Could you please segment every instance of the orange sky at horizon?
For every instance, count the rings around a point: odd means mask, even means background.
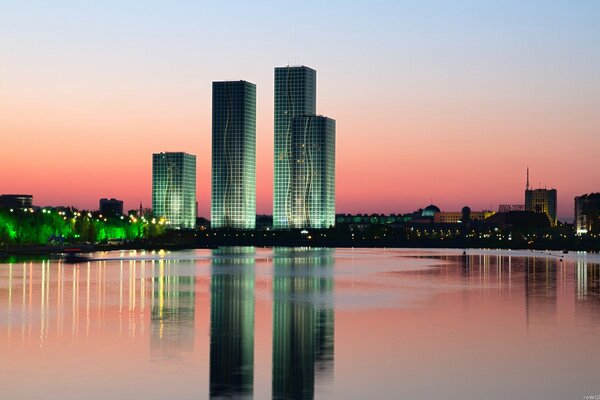
[[[425,7],[384,1],[379,7],[321,5],[340,17],[332,22],[326,12],[309,20],[307,32],[294,30],[273,36],[287,25],[275,17],[279,11],[264,3],[228,11],[237,24],[226,28],[217,23],[225,5],[174,7],[157,3],[142,9],[125,5],[40,5],[32,10],[6,4],[7,24],[0,23],[0,193],[32,193],[35,205],[97,209],[100,197],[124,199],[126,210],[151,205],[151,155],[156,152],[183,151],[197,155],[197,192],[199,215],[210,219],[211,81],[244,79],[257,84],[257,214],[272,213],[273,171],[273,68],[294,59],[317,70],[317,113],[336,119],[336,213],[409,213],[432,202],[445,211],[458,211],[466,204],[474,210],[495,209],[501,204],[524,204],[525,170],[530,167],[532,185],[558,189],[558,219],[573,220],[573,196],[600,191],[600,131],[600,51],[594,38],[600,37],[593,15],[586,7],[469,5]],[[260,27],[243,17],[255,8],[257,17]],[[392,16],[403,15],[401,23]]]

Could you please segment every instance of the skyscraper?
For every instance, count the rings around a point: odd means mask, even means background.
[[[291,192],[292,188],[291,175],[293,161],[292,156],[292,121],[294,117],[316,115],[316,71],[306,66],[275,67],[274,116],[274,190],[273,213],[273,227],[277,229],[290,228],[290,222],[292,218],[291,201]]]
[[[196,156],[181,152],[161,153],[153,154],[153,171],[152,204],[154,214],[159,217],[165,217],[167,227],[178,229],[190,229],[195,228],[196,212]]]
[[[328,228],[335,225],[335,121],[329,118],[320,116],[305,116],[292,119],[291,156],[292,160],[290,174],[291,179],[289,207],[291,212],[289,220],[289,228]]]
[[[545,213],[550,221],[550,225],[554,227],[557,223],[557,189],[534,189],[530,188],[529,179],[529,169],[527,169],[527,180],[525,194],[525,211],[532,211],[540,213]]]
[[[255,229],[256,216],[256,86],[250,82],[242,81],[227,81],[225,82],[213,82],[212,145],[212,182],[211,227],[217,228]]]

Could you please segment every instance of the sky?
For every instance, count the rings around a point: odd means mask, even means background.
[[[16,1],[0,0],[0,193],[33,193],[35,205],[68,205],[95,210],[101,197],[114,197],[124,200],[126,209],[151,206],[151,154],[163,151],[183,151],[197,155],[197,195],[200,216],[210,217],[211,81],[244,79],[257,84],[257,214],[272,213],[273,161],[273,67],[304,64],[317,70],[317,112],[336,119],[336,213],[407,213],[433,203],[445,211],[457,211],[467,204],[474,210],[497,209],[499,204],[524,204],[525,171],[529,165],[532,186],[558,189],[558,219],[573,219],[573,196],[600,190],[600,2],[596,0],[550,1],[371,1],[367,2],[331,1],[218,1]]]

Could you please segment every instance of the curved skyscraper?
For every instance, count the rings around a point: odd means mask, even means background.
[[[293,212],[291,208],[292,184],[292,166],[294,162],[292,155],[292,121],[294,117],[316,115],[316,71],[306,66],[288,66],[275,68],[274,109],[274,190],[273,213],[273,227],[277,229],[291,228],[290,222],[293,216]]]
[[[255,229],[256,212],[256,86],[250,82],[242,81],[225,81],[223,82],[213,82],[212,145],[212,183],[211,228]]]
[[[335,224],[335,120],[316,115],[316,71],[306,66],[275,67],[274,176],[273,226],[276,229],[305,228],[329,228]]]
[[[167,227],[178,229],[194,229],[196,222],[196,156],[181,152],[153,153],[153,166],[152,206],[154,214],[159,217],[165,217]]]
[[[329,118],[318,116],[307,116],[303,117],[295,117],[292,122],[291,149],[291,170],[290,199],[289,206],[291,213],[289,220],[290,228],[328,228],[334,226],[335,222],[335,121]]]

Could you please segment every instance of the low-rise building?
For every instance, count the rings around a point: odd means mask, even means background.
[[[11,208],[28,208],[32,207],[33,203],[33,196],[26,194],[2,194],[0,197],[0,207]]]
[[[99,202],[99,212],[103,215],[112,216],[116,216],[123,215],[123,201],[113,198],[108,199],[102,198]]]

